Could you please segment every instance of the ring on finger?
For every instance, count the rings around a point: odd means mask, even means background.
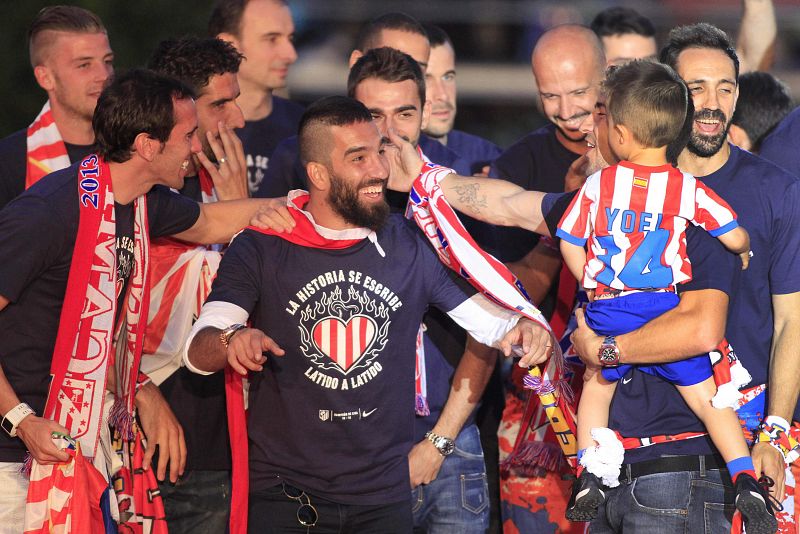
[[[227,161],[228,160],[224,157],[222,157],[218,159],[218,162],[221,164],[225,164]]]

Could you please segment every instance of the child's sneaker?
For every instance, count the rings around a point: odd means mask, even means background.
[[[742,513],[747,534],[774,534],[777,530],[777,521],[773,512],[769,493],[750,475],[746,473],[740,473],[736,479],[735,488],[736,495],[735,500],[735,506]]]
[[[599,478],[585,469],[574,483],[571,497],[565,513],[566,518],[571,521],[582,522],[591,521],[597,514],[599,506],[604,502],[605,495],[601,488],[601,482]]]

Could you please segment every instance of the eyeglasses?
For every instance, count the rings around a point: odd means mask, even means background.
[[[309,528],[315,526],[318,520],[318,511],[311,505],[309,496],[302,490],[290,485],[283,483],[283,492],[285,496],[300,503],[300,505],[296,513],[297,521],[303,526]]]

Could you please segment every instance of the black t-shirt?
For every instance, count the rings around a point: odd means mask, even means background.
[[[51,361],[77,233],[79,218],[76,164],[44,178],[0,211],[0,293],[11,302],[0,314],[0,363],[7,378],[20,400],[29,404],[40,415],[43,411],[48,389]],[[192,227],[199,216],[198,204],[157,185],[147,195],[149,231],[151,237],[175,234]],[[24,443],[19,439],[0,432],[0,461],[21,462],[24,456]]]
[[[532,132],[515,143],[493,162],[490,172],[490,176],[513,182],[525,189],[553,193],[564,191],[564,179],[569,167],[579,156],[565,148],[557,139],[555,126],[550,124]],[[498,244],[500,252],[499,259],[505,262],[518,261],[534,248],[538,240],[537,234],[517,228],[497,228]]]
[[[243,145],[248,169],[248,184],[251,195],[257,192],[270,164],[270,159],[275,149],[282,140],[298,133],[298,126],[304,110],[301,105],[273,95],[273,107],[271,113],[265,118],[254,121],[246,121],[245,126],[237,131]]]
[[[223,301],[237,305],[249,313],[253,326],[266,332],[287,354],[268,358],[264,371],[251,375],[248,419],[251,491],[269,487],[283,479],[309,492],[344,504],[386,504],[408,499],[409,485],[407,455],[413,443],[415,339],[423,315],[429,304],[448,312],[475,293],[473,289],[455,281],[418,230],[398,215],[392,215],[376,239],[385,256],[367,238],[346,249],[324,250],[294,245],[279,237],[246,230],[235,239],[224,256],[208,302]]]
[[[24,191],[27,168],[26,162],[27,156],[27,127],[10,135],[0,141],[0,210],[13,199],[20,195]],[[77,145],[65,143],[69,159],[73,163],[78,162],[91,153],[92,145]]]

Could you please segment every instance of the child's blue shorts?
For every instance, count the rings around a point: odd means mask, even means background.
[[[677,306],[680,298],[673,292],[651,292],[643,291],[609,299],[600,299],[590,303],[586,309],[586,321],[588,326],[600,335],[620,335],[637,329],[644,324]],[[620,379],[633,367],[651,375],[658,376],[676,385],[687,386],[699,383],[712,376],[712,367],[708,353],[679,361],[655,365],[637,365],[623,364],[617,367],[602,368],[602,376],[611,383]],[[676,337],[682,334],[676,331]]]

